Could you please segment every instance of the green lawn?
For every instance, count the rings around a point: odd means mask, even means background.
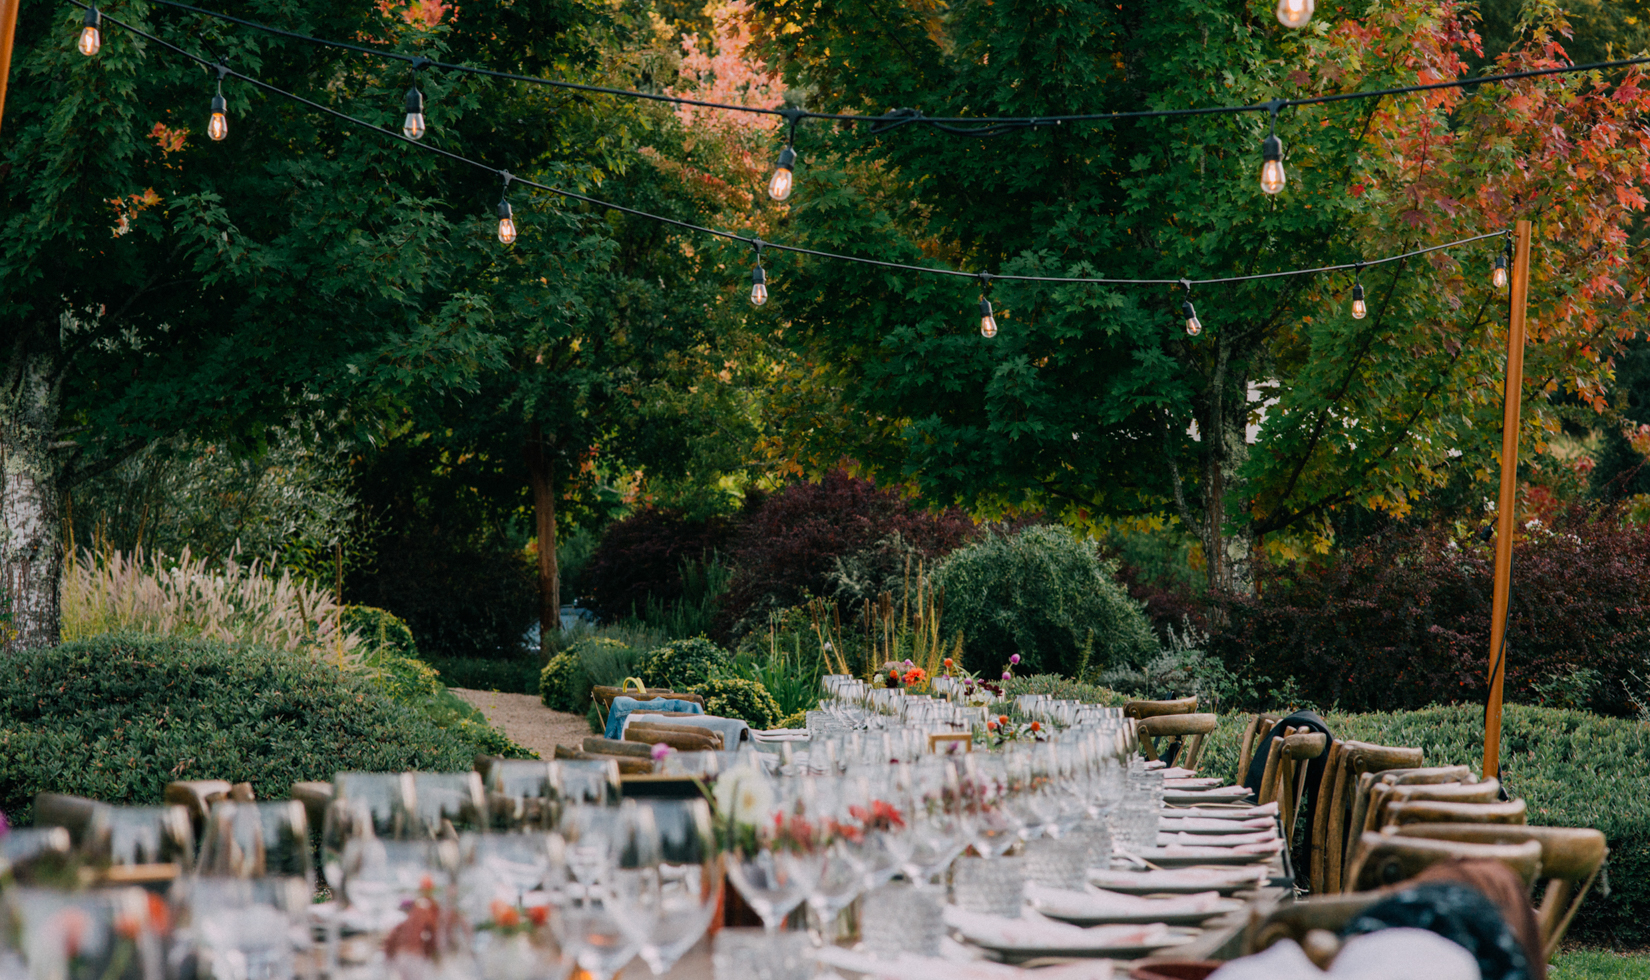
[[[1589,950],[1563,953],[1557,956],[1549,971],[1549,980],[1650,980],[1650,955],[1627,955]]]

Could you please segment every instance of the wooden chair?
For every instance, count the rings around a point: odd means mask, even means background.
[[[1218,717],[1213,714],[1178,713],[1152,716],[1136,721],[1141,751],[1148,761],[1157,761],[1160,757],[1155,739],[1162,737],[1171,739],[1173,744],[1181,744],[1185,752],[1165,753],[1180,767],[1195,770],[1200,760],[1206,737],[1218,728]]]
[[[1285,736],[1272,738],[1257,803],[1277,802],[1286,846],[1292,846],[1292,837],[1305,787],[1307,767],[1304,763],[1322,756],[1329,749],[1329,736],[1323,733],[1285,729]],[[1323,796],[1320,788],[1319,803],[1321,808]]]
[[[289,798],[300,802],[305,808],[308,825],[312,831],[319,831],[324,825],[326,811],[333,799],[334,787],[331,782],[300,781],[293,784],[289,792]]]
[[[1158,701],[1139,700],[1127,702],[1124,708],[1124,718],[1138,720],[1165,715],[1188,714],[1195,713],[1199,704],[1196,696],[1179,699]]]
[[[1356,854],[1347,874],[1348,892],[1370,891],[1411,879],[1433,864],[1443,860],[1464,859],[1482,859],[1499,861],[1515,871],[1528,888],[1541,868],[1542,846],[1534,839],[1513,843],[1482,843],[1412,837],[1399,834],[1366,833],[1361,836]]]
[[[1556,951],[1570,923],[1600,872],[1608,853],[1604,834],[1594,829],[1449,823],[1439,824],[1410,824],[1392,829],[1396,834],[1408,837],[1481,844],[1507,845],[1535,841],[1541,846],[1540,877],[1544,883],[1537,915],[1545,955],[1550,959]]]
[[[1349,832],[1349,816],[1361,775],[1395,769],[1419,767],[1422,761],[1422,749],[1382,746],[1356,741],[1336,741],[1330,747],[1319,795],[1319,807],[1328,807],[1324,812],[1325,819],[1314,820],[1309,864],[1311,889],[1318,894],[1340,891],[1344,868],[1348,857],[1348,838],[1357,836]]]
[[[1423,801],[1465,803],[1489,803],[1497,800],[1501,791],[1499,781],[1493,778],[1475,783],[1433,783],[1413,784],[1383,779],[1372,780],[1366,796],[1365,818],[1360,830],[1365,831],[1376,831],[1386,824],[1386,810],[1393,803]],[[1497,822],[1486,820],[1478,822]]]
[[[1239,761],[1234,782],[1240,784],[1244,782],[1262,741],[1285,715],[1262,713],[1254,716],[1246,726],[1242,735]]]
[[[1521,825],[1526,824],[1527,806],[1523,798],[1518,800],[1475,803],[1423,800],[1388,803],[1380,830],[1417,824],[1438,824],[1443,823],[1472,824]]]

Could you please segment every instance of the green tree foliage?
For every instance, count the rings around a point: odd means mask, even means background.
[[[788,430],[821,457],[852,456],[880,475],[918,483],[925,497],[990,510],[1045,509],[1079,523],[1103,515],[1174,514],[1201,539],[1211,585],[1243,590],[1257,542],[1297,551],[1328,546],[1326,514],[1351,505],[1401,513],[1456,471],[1485,480],[1497,446],[1505,303],[1487,287],[1492,242],[1364,271],[1370,316],[1349,315],[1350,275],[1258,280],[1198,288],[1201,337],[1186,336],[1177,288],[998,282],[989,285],[1002,333],[989,341],[973,330],[981,284],[883,269],[854,271],[812,258],[775,257],[772,293],[822,394],[797,408]],[[1364,259],[1505,228],[1519,216],[1538,219],[1525,411],[1536,450],[1556,393],[1600,408],[1609,352],[1633,327],[1617,313],[1637,296],[1642,253],[1630,251],[1623,229],[1645,202],[1634,185],[1648,173],[1650,145],[1627,121],[1647,100],[1638,84],[1570,76],[1480,89],[1299,107],[1277,117],[1290,183],[1277,198],[1263,195],[1256,180],[1266,112],[1035,127],[976,142],[910,124],[883,132],[805,124],[799,135],[799,183],[783,233],[820,247],[897,261],[1038,276],[1231,277]],[[1164,3],[826,4],[757,0],[762,47],[810,109],[863,111],[913,105],[932,117],[1201,108],[1398,85],[1458,76],[1472,44],[1461,5],[1413,1],[1323,6],[1307,30],[1283,30],[1262,1],[1174,0]],[[1547,16],[1498,66],[1516,70],[1562,59]]]
[[[1101,561],[1093,544],[1077,539],[1068,529],[1040,524],[1013,534],[991,533],[951,554],[936,570],[936,586],[944,591],[941,636],[963,633],[966,668],[992,679],[1015,653],[1021,657],[1020,671],[1072,675],[1097,669],[1138,665],[1157,652],[1156,638],[1140,607],[1114,579],[1115,561]]]

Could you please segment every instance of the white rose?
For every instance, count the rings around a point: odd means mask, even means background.
[[[718,812],[725,818],[730,818],[736,824],[763,826],[771,819],[774,806],[773,794],[763,774],[750,767],[740,767],[723,774],[717,781],[715,793]]]

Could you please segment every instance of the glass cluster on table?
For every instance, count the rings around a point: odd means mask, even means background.
[[[205,819],[198,850],[181,807],[101,807],[101,853],[75,867],[85,847],[56,828],[20,830],[0,840],[3,855],[18,868],[43,868],[42,856],[62,855],[69,880],[25,873],[4,890],[0,980],[313,980],[565,980],[577,971],[608,980],[624,969],[664,975],[710,931],[716,972],[730,980],[805,980],[820,971],[807,950],[842,944],[881,957],[939,952],[948,903],[970,912],[1019,917],[1027,884],[1082,890],[1090,870],[1155,844],[1163,780],[1143,766],[1122,711],[1037,696],[984,706],[878,688],[832,676],[803,740],[663,757],[660,774],[692,777],[701,792],[681,798],[628,798],[612,761],[495,761],[480,773],[339,773],[314,838],[300,802],[217,803]],[[121,887],[117,867],[157,867],[166,861],[181,869],[172,881]],[[762,930],[723,928],[727,883],[763,924]],[[988,724],[1011,713],[1019,739],[980,739]]]

